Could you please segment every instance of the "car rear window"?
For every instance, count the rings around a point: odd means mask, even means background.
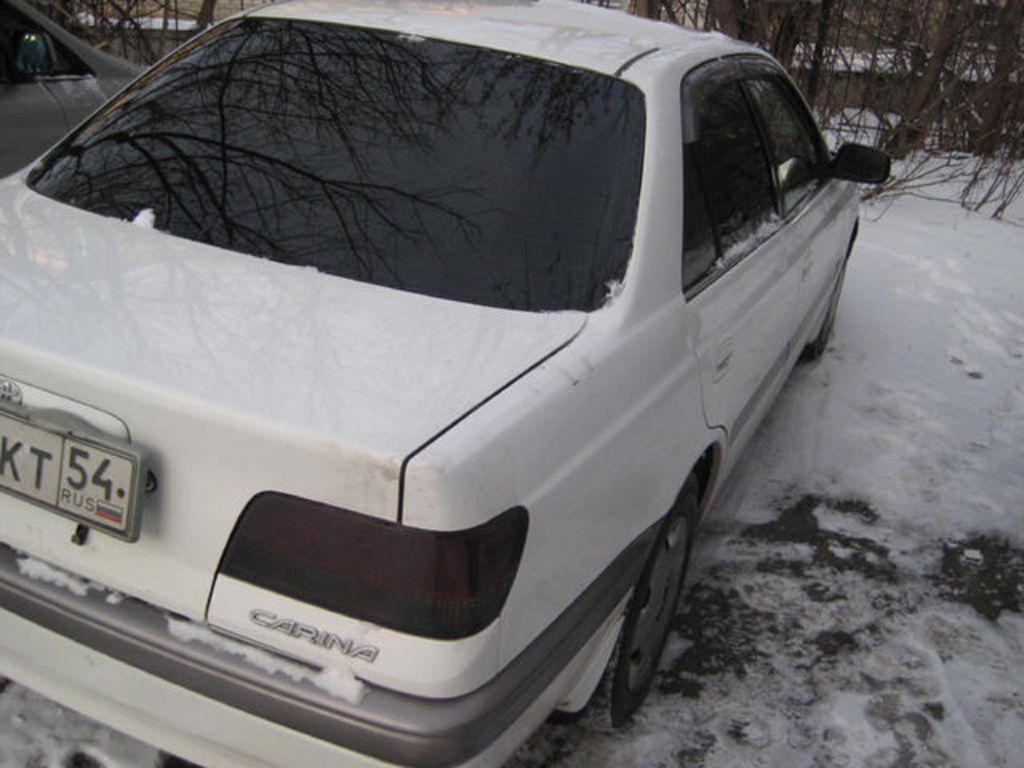
[[[34,189],[47,196],[106,216],[155,221],[156,228],[188,239],[378,285],[484,305],[536,311],[597,309],[624,273],[632,245],[643,153],[644,103],[636,87],[601,74],[507,53],[383,31],[291,20],[247,19],[220,27],[165,61],[48,155],[29,178]]]

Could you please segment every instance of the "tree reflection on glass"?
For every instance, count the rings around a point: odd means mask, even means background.
[[[644,102],[635,87],[603,75],[505,53],[384,32],[297,21],[247,19],[218,29],[178,52],[51,154],[30,178],[39,192],[97,213],[127,219],[148,208],[155,210],[157,228],[186,238],[376,284],[487,305],[532,310],[593,309],[601,305],[608,282],[622,277],[632,244],[643,150]]]

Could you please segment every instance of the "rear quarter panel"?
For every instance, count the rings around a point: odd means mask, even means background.
[[[530,529],[518,575],[501,618],[501,664],[513,658],[576,598],[629,542],[668,511],[691,468],[719,435],[705,425],[701,402],[699,373],[691,346],[688,314],[680,288],[682,186],[678,76],[658,66],[637,74],[646,94],[647,116],[644,174],[633,254],[620,294],[588,318],[587,326],[573,342],[417,454],[407,466],[403,494],[403,522],[425,528],[457,529],[475,525],[521,503],[529,510]]]
[[[408,525],[432,528],[466,528],[474,518],[490,518],[519,503],[529,509],[529,533],[518,575],[501,618],[501,664],[507,663],[572,602],[628,543],[668,511],[691,467],[714,438],[703,422],[697,368],[689,352],[684,313],[676,306],[668,305],[643,323],[609,339],[600,328],[589,327],[582,338],[525,377],[493,403],[475,413],[416,457],[407,469],[403,518]]]

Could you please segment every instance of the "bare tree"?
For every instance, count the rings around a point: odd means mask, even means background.
[[[217,0],[203,0],[198,14],[196,23],[197,29],[201,31],[210,25],[213,21]]]
[[[826,130],[840,139],[873,143],[904,159],[922,151],[929,156],[952,152],[981,157],[980,165],[955,164],[966,177],[965,201],[983,200],[1001,210],[1007,197],[1022,193],[1018,170],[1024,166],[1024,59],[1021,55],[1024,0],[619,0],[635,14],[704,30],[720,30],[771,51],[789,70],[802,87]],[[56,20],[99,47],[148,65],[221,17],[265,0],[31,0]],[[914,176],[911,162],[903,175]],[[612,0],[588,0],[606,6]]]
[[[695,29],[717,29],[770,50],[790,71],[803,88],[825,129],[838,139],[873,143],[906,160],[891,187],[914,188],[955,179],[963,181],[963,203],[972,207],[985,205],[999,215],[1024,186],[1024,59],[1021,55],[1024,0],[772,0],[671,0],[669,17]]]
[[[943,83],[943,75],[948,73],[955,52],[964,42],[963,29],[970,16],[974,0],[945,0],[942,19],[929,54],[926,67],[911,88],[903,112],[904,118],[898,130],[887,139],[886,148],[897,157],[903,157],[909,150],[921,147],[931,128],[940,107],[947,99],[957,83],[955,74]]]
[[[217,20],[250,6],[263,4],[271,0],[30,0],[41,10],[63,26],[96,46],[141,64],[150,64]]]
[[[978,130],[979,138],[978,149],[981,154],[989,156],[997,154],[1003,138],[1003,126],[1015,126],[1019,129],[1021,119],[1020,68],[1021,29],[1024,24],[1024,0],[1010,0],[1001,8],[995,43],[997,50],[992,76],[986,87],[985,101],[982,112],[982,122]]]

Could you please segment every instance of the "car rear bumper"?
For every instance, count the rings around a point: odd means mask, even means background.
[[[358,706],[336,699],[307,683],[268,673],[213,646],[176,639],[170,632],[165,612],[130,597],[116,602],[101,588],[79,596],[56,585],[20,575],[15,551],[0,545],[0,671],[29,687],[148,742],[207,765],[334,765],[377,766],[387,764],[441,766],[500,763],[547,716],[585,669],[592,654],[617,617],[616,612],[643,565],[651,537],[639,537],[544,634],[488,684],[466,696],[444,700],[417,698],[373,686]]]

